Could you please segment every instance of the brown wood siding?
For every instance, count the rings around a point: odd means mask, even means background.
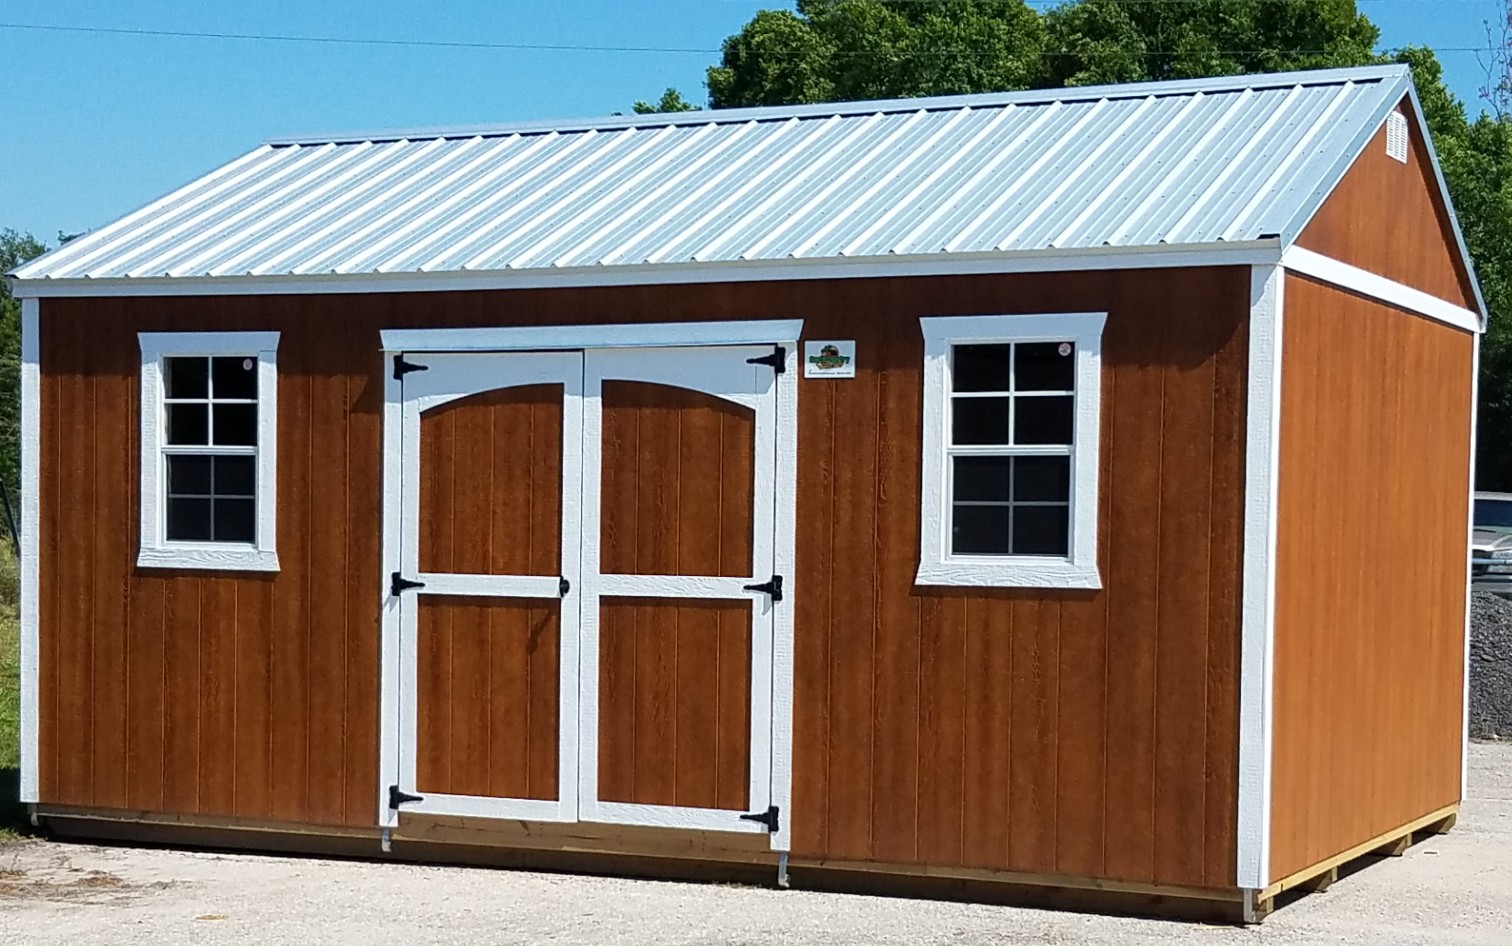
[[[752,410],[705,393],[642,382],[604,381],[602,391],[603,416],[601,493],[600,568],[604,574],[711,576],[751,576],[752,566],[755,416]]]
[[[557,799],[558,793],[559,602],[487,597],[419,597],[417,628],[417,791],[508,798]]]
[[[392,327],[803,317],[806,338],[858,340],[857,378],[799,380],[798,560],[790,599],[796,618],[794,853],[811,858],[921,862],[1221,887],[1234,884],[1239,562],[1249,269],[797,282],[421,295],[43,301],[43,799],[48,802],[371,824],[376,786],[379,435],[383,376],[377,330]],[[1106,310],[1100,525],[1101,592],[916,589],[922,340],[919,315]],[[284,571],[267,579],[136,571],[136,331],[208,328],[281,330],[279,551]],[[209,669],[232,674],[233,729],[215,738],[196,689]],[[106,611],[88,591],[109,572],[93,567],[96,539],[114,561],[120,608]],[[122,739],[129,772],[163,773],[127,784],[88,744]],[[232,586],[239,615],[247,585],[266,586],[246,616],[232,620],[226,597],[203,588]],[[97,659],[103,676],[121,675],[124,710],[112,709],[113,690],[91,682]],[[230,766],[232,799],[196,790]],[[124,641],[127,663],[107,662],[111,637]],[[267,773],[245,740],[268,740]],[[114,440],[96,433],[105,422],[126,426]],[[213,652],[205,642],[223,635],[237,646]],[[268,786],[261,796],[237,791],[247,781]],[[131,685],[139,676],[166,682],[161,688]]]
[[[600,605],[599,798],[604,801],[730,809],[748,809],[750,734],[750,644],[751,604],[740,601],[694,601],[635,598],[605,598]]]
[[[1381,128],[1297,239],[1298,245],[1475,310],[1478,303],[1456,244],[1448,212],[1441,197],[1426,144],[1417,127],[1410,104],[1404,100],[1400,109],[1408,115],[1410,144],[1407,164],[1386,154],[1386,128]]]
[[[419,563],[421,572],[549,576],[561,573],[562,384],[513,387],[475,394],[423,413],[420,426]]]
[[[1276,880],[1456,801],[1460,795],[1467,494],[1469,478],[1472,337],[1462,331],[1295,276],[1286,284],[1283,349],[1275,643],[1271,876]]]

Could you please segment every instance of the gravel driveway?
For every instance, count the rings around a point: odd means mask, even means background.
[[[1229,943],[1505,944],[1512,925],[1512,743],[1472,746],[1471,792],[1454,833],[1422,842],[1401,858],[1379,860],[1330,889],[1283,907],[1260,928],[1240,929],[1020,909],[789,891],[386,863],[166,851],[36,842],[0,847],[0,943],[51,944],[300,944],[629,944],[973,944],[1039,943],[1112,944]]]

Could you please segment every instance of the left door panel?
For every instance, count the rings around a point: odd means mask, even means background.
[[[403,451],[400,582],[417,582],[400,596],[401,706],[399,786],[405,812],[565,821],[577,818],[578,610],[574,597],[579,583],[583,361],[580,352],[404,356]]]

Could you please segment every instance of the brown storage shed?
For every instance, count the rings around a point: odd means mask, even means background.
[[[1326,882],[1339,863],[1453,822],[1464,780],[1467,552],[1476,361],[1484,310],[1406,69],[1388,67],[1099,88],[276,141],[11,274],[23,307],[23,799],[58,832],[650,873],[735,874],[804,884],[1158,908],[1257,920],[1284,888]]]

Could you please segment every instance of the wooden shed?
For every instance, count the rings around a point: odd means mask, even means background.
[[[1124,86],[274,141],[11,274],[23,307],[23,799],[59,833],[653,874],[754,877],[814,886],[1262,917],[1282,889],[1326,883],[1339,863],[1451,824],[1464,790],[1467,550],[1476,367],[1484,310],[1407,69],[1385,67]]]

